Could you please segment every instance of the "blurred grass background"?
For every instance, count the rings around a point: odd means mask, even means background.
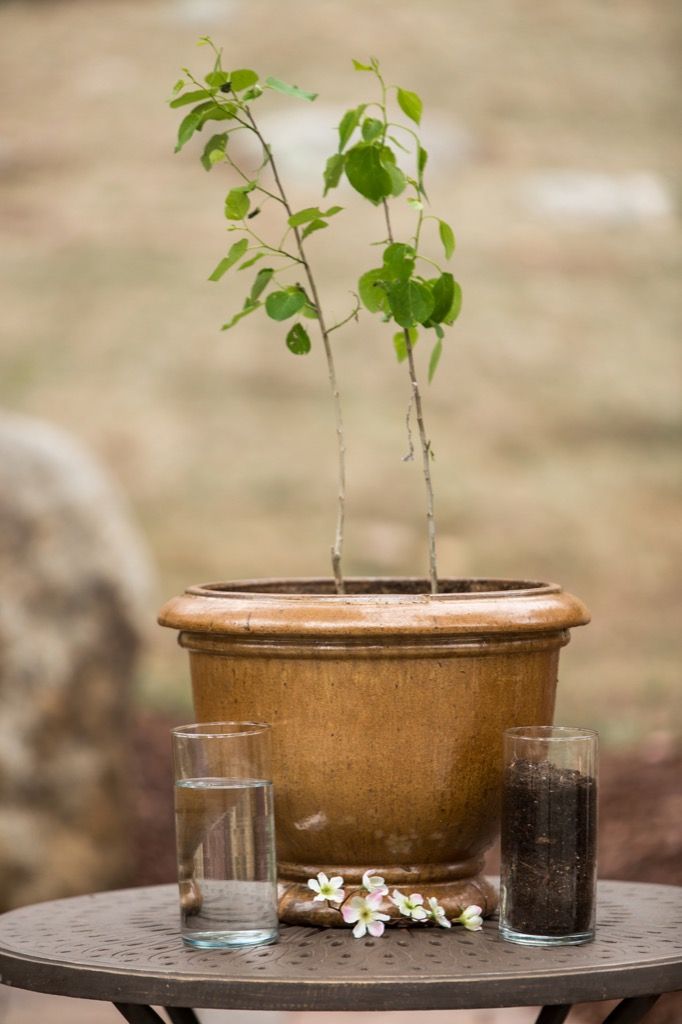
[[[345,107],[367,98],[371,78],[353,72],[350,57],[379,56],[388,80],[417,91],[425,100],[424,137],[431,154],[427,182],[433,210],[453,223],[459,243],[452,268],[464,288],[464,307],[426,400],[433,447],[441,574],[555,579],[588,603],[594,623],[576,633],[563,658],[558,721],[596,726],[611,745],[679,731],[679,555],[680,265],[679,6],[671,0],[546,4],[536,0],[429,0],[419,6],[402,2],[191,0],[1,3],[0,214],[1,400],[6,407],[61,424],[95,451],[126,492],[158,569],[158,588],[149,605],[149,641],[137,698],[147,707],[188,708],[187,665],[171,634],[152,626],[157,605],[189,583],[246,576],[327,574],[335,511],[335,452],[332,414],[320,344],[305,360],[288,354],[279,328],[257,315],[224,336],[217,328],[242,302],[248,279],[205,280],[228,246],[221,201],[232,180],[226,168],[206,174],[197,160],[204,138],[173,156],[178,115],[163,105],[183,64],[203,74],[209,57],[195,39],[208,32],[225,48],[225,66],[253,67],[321,93],[312,106],[272,95],[259,102],[266,131],[278,150],[294,208],[318,203],[324,158],[336,147],[335,126]],[[349,435],[347,573],[421,574],[426,566],[423,494],[418,464],[403,463],[408,378],[392,355],[391,331],[365,318],[334,336]],[[334,319],[347,314],[356,277],[377,260],[365,243],[382,238],[381,222],[352,192],[339,192],[346,213],[309,241],[324,299]]]

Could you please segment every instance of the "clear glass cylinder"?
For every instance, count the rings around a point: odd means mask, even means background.
[[[241,946],[275,942],[278,936],[277,903],[277,880],[269,724],[236,721],[185,725],[172,730],[175,777],[175,822],[182,939],[189,946],[206,948]]]
[[[596,883],[598,736],[593,730],[550,726],[509,728],[504,734],[504,764],[501,833],[500,933],[504,939],[528,945],[559,945],[589,942],[594,938]]]

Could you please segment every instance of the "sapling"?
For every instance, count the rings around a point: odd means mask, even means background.
[[[380,97],[346,111],[338,127],[338,149],[327,161],[323,175],[325,195],[345,177],[354,190],[382,211],[382,263],[360,275],[354,305],[345,317],[330,325],[325,313],[307,243],[311,235],[329,227],[330,220],[342,211],[342,206],[292,208],[273,153],[254,115],[253,106],[267,90],[311,102],[316,95],[272,77],[263,80],[251,69],[224,70],[221,52],[207,36],[199,42],[212,48],[213,68],[200,82],[188,69],[174,87],[171,108],[192,107],[180,123],[176,153],[209,122],[226,122],[225,130],[210,137],[203,147],[200,160],[207,171],[226,163],[240,181],[227,192],[224,211],[231,231],[240,235],[208,278],[218,282],[230,269],[245,270],[260,263],[242,307],[221,328],[230,329],[260,308],[275,322],[293,321],[284,338],[288,349],[297,356],[309,353],[312,343],[305,320],[315,320],[323,344],[334,408],[337,443],[338,481],[336,531],[330,554],[337,593],[345,592],[342,564],[346,492],[346,447],[342,406],[330,334],[358,317],[361,306],[399,328],[393,339],[398,360],[408,365],[411,393],[407,422],[412,457],[410,418],[413,407],[418,427],[427,500],[430,588],[438,592],[434,506],[431,472],[432,447],[425,426],[422,399],[413,351],[420,328],[434,331],[435,341],[429,358],[428,377],[431,381],[440,360],[446,327],[454,323],[461,306],[461,290],[452,275],[420,251],[424,225],[435,223],[447,260],[456,247],[453,231],[445,221],[426,212],[427,196],[423,181],[428,155],[413,127],[392,120],[388,110],[393,94],[402,113],[417,127],[421,122],[422,102],[414,92],[386,84],[377,60],[353,63],[356,70],[375,75]],[[231,141],[235,133],[247,131],[259,141],[262,157],[256,172],[247,173],[235,157]],[[405,194],[415,217],[415,229],[407,241],[395,240],[391,217],[391,203]],[[268,202],[276,202],[282,210],[281,235],[275,240],[262,237],[255,220]],[[412,173],[400,167],[397,153],[406,154],[415,165]]]

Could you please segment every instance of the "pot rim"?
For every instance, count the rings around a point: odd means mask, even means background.
[[[304,601],[311,598],[329,601],[374,601],[378,598],[411,603],[416,599],[449,600],[465,600],[482,595],[488,598],[508,597],[513,594],[545,594],[562,592],[561,586],[555,583],[530,580],[507,579],[498,577],[445,577],[439,580],[440,591],[431,595],[429,580],[423,577],[411,576],[358,576],[345,578],[346,591],[343,595],[336,592],[334,579],[330,577],[290,577],[248,578],[229,581],[197,584],[187,587],[185,593],[210,597],[225,598],[236,596],[255,599],[271,597],[287,601]]]
[[[563,591],[559,584],[494,578],[445,578],[439,582],[450,591],[430,595],[427,581],[419,577],[353,577],[345,582],[354,593],[336,594],[330,577],[289,578],[247,579],[189,586],[184,594],[170,600],[160,611],[158,623],[187,633],[234,636],[250,641],[265,637],[337,639],[343,638],[430,637],[504,635],[520,636],[530,633],[552,633],[589,622],[590,614],[580,600]]]

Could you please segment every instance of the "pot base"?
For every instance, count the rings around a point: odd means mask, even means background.
[[[398,888],[405,896],[419,891],[427,905],[429,897],[435,897],[444,909],[448,919],[457,918],[467,906],[476,905],[481,907],[483,917],[489,917],[497,908],[498,894],[496,887],[480,872],[467,876],[438,881],[433,878],[435,865],[423,873],[416,869],[375,868],[372,873],[385,878],[389,893]],[[347,927],[339,910],[328,903],[313,899],[313,893],[305,882],[280,876],[278,887],[278,910],[280,922],[292,925],[319,927]],[[310,878],[314,878],[321,870],[330,878],[336,875],[344,877],[345,902],[354,896],[367,894],[357,879],[348,876],[357,873],[357,869],[344,875],[344,869],[333,865],[310,869]],[[413,922],[400,914],[395,905],[386,897],[379,909],[391,917],[386,926],[407,925]]]

